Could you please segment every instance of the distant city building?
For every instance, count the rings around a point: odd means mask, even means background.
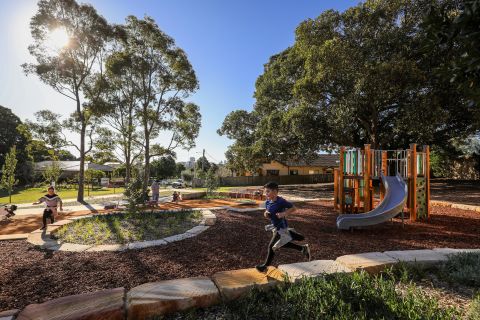
[[[190,157],[189,161],[183,162],[181,163],[184,165],[186,169],[189,169],[194,168],[195,164],[195,157]]]

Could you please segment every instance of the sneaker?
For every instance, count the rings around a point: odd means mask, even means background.
[[[305,244],[303,247],[302,252],[304,255],[308,260],[309,261],[311,261],[311,256],[310,249],[308,244]]]
[[[257,271],[262,272],[262,273],[266,271],[267,271],[268,267],[266,265],[262,264],[261,264],[259,265],[258,265],[255,267]]]

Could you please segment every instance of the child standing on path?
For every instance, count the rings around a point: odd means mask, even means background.
[[[48,187],[48,193],[42,197],[36,202],[32,204],[35,205],[42,203],[45,203],[46,207],[43,213],[43,220],[42,218],[43,224],[41,230],[45,229],[47,225],[47,218],[50,219],[52,224],[54,223],[54,217],[57,213],[57,208],[59,204],[60,208],[60,211],[63,211],[63,204],[61,198],[56,194],[53,186]]]
[[[270,218],[272,225],[267,225],[266,230],[272,229],[273,235],[268,247],[268,253],[264,263],[256,266],[256,269],[261,272],[264,272],[271,263],[274,257],[274,252],[283,247],[293,249],[299,251],[310,261],[310,251],[309,244],[301,245],[291,242],[293,240],[304,240],[304,236],[288,228],[288,224],[286,218],[289,214],[293,213],[296,209],[292,204],[283,198],[278,196],[278,184],[275,182],[269,182],[264,186],[267,199],[266,204],[266,210],[263,215],[267,218]]]

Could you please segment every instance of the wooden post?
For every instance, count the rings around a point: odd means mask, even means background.
[[[410,162],[410,175],[409,173],[410,179],[409,193],[410,199],[410,220],[412,221],[416,221],[417,219],[416,196],[416,189],[417,167],[417,157],[416,144],[411,144],[410,147],[410,153],[411,157]]]
[[[364,194],[363,192],[364,198],[364,212],[367,212],[371,210],[370,188],[371,168],[371,153],[370,144],[365,144],[364,153],[365,151],[364,162]]]
[[[338,187],[339,189],[338,182],[338,174],[339,169],[335,168],[337,169],[334,169],[334,209],[337,210],[338,210],[338,203],[339,205],[338,196]]]
[[[381,172],[386,176],[388,175],[387,168],[387,151],[382,151],[381,158]],[[381,201],[384,199],[385,193],[385,189],[382,181],[382,184],[380,188],[380,199]]]
[[[430,152],[428,144],[427,146],[424,146],[425,158],[425,166],[424,171],[425,169],[425,173],[426,203],[427,218],[429,221],[430,217]]]
[[[345,147],[341,147],[340,150],[340,156],[339,169],[338,182],[339,186],[338,191],[340,206],[341,213],[345,213],[345,208],[344,183],[344,161]]]

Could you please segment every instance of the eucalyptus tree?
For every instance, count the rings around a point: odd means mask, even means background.
[[[91,5],[85,4],[79,4],[74,0],[39,0],[38,5],[38,12],[31,18],[30,27],[34,43],[28,47],[31,55],[36,59],[35,63],[23,65],[26,74],[36,74],[41,81],[50,86],[56,91],[75,103],[75,107],[67,123],[69,128],[80,135],[80,142],[78,146],[80,158],[79,186],[77,200],[83,202],[84,194],[84,170],[85,156],[88,151],[85,145],[89,125],[102,114],[101,105],[96,105],[94,100],[100,92],[95,90],[94,84],[102,77],[103,69],[103,58],[108,40],[111,35],[111,28],[105,19],[97,13]],[[59,35],[64,37],[63,43],[58,41]]]
[[[201,117],[198,106],[184,100],[198,88],[198,81],[194,71],[184,51],[176,46],[174,40],[159,29],[154,20],[149,17],[139,19],[133,16],[129,16],[122,28],[124,32],[121,37],[122,45],[109,61],[109,66],[112,76],[120,77],[119,84],[127,81],[135,100],[134,114],[139,120],[142,131],[141,136],[135,140],[142,145],[144,162],[144,190],[146,190],[150,173],[150,162],[153,157],[172,155],[177,147],[192,148],[195,144],[195,140],[199,132]],[[155,143],[155,139],[162,135],[164,139],[168,133],[167,145]]]

